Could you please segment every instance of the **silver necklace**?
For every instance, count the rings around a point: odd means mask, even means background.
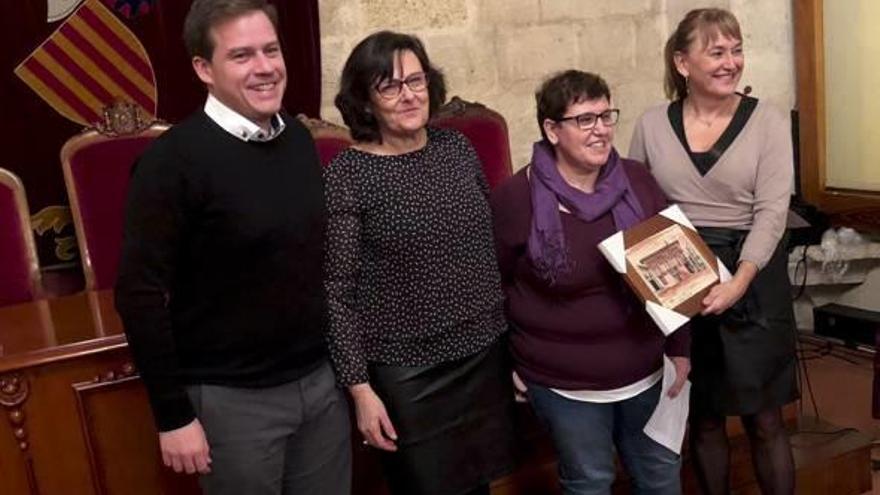
[[[693,118],[699,123],[706,127],[712,127],[717,120],[719,120],[718,116],[722,115],[726,116],[727,108],[724,109],[713,117],[706,118],[700,117],[697,113],[696,108],[691,104],[687,106],[691,109],[690,112]],[[730,105],[728,103],[728,108]]]

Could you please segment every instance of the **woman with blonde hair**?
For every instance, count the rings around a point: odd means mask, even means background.
[[[794,469],[790,444],[782,419],[781,406],[796,399],[795,330],[783,237],[793,176],[792,148],[788,120],[769,104],[736,91],[744,66],[742,35],[736,18],[725,9],[695,9],[686,15],[668,41],[665,49],[667,94],[673,101],[648,110],[638,120],[631,143],[630,158],[645,162],[671,201],[679,204],[698,229],[703,238],[734,274],[733,278],[714,287],[703,301],[702,315],[693,321],[690,438],[698,479],[705,494],[720,494],[729,492],[729,445],[725,427],[727,416],[741,416],[750,443],[753,463],[762,493],[785,494],[794,492]]]

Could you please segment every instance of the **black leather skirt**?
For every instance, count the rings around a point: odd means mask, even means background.
[[[692,380],[691,405],[694,412],[718,415],[747,415],[786,404],[798,398],[795,345],[797,337],[791,298],[792,293],[787,271],[787,253],[783,239],[764,268],[760,270],[743,298],[720,316],[694,317],[692,329]],[[729,269],[735,269],[747,231],[717,228],[699,228],[700,235]]]
[[[371,384],[384,403],[398,435],[398,452],[381,454],[384,474],[394,495],[456,495],[465,493],[509,472],[514,467],[513,394],[510,369],[503,340],[499,340],[487,349],[462,359],[428,366],[408,367],[371,364],[370,369]]]

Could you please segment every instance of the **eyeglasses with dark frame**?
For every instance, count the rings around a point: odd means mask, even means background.
[[[375,89],[380,96],[386,99],[392,99],[396,98],[401,94],[404,84],[413,92],[420,92],[425,90],[428,85],[428,75],[424,72],[418,72],[410,75],[403,79],[387,79],[380,82],[375,85]]]
[[[574,120],[579,129],[586,131],[594,128],[597,122],[601,120],[604,125],[608,127],[614,126],[618,122],[620,110],[615,108],[612,108],[600,113],[587,112],[572,116],[556,119],[556,123],[561,123],[567,120]]]

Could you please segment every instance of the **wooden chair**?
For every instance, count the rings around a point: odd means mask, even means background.
[[[61,162],[84,272],[87,290],[111,289],[115,281],[121,247],[124,217],[124,208],[131,168],[137,157],[162,133],[171,126],[159,122],[148,123],[138,122],[136,116],[122,119],[122,125],[114,124],[112,118],[107,118],[108,124],[95,129],[88,129],[68,140],[61,149]]]
[[[43,293],[38,261],[24,186],[18,177],[10,171],[0,168],[0,306],[30,301],[42,297]]]

